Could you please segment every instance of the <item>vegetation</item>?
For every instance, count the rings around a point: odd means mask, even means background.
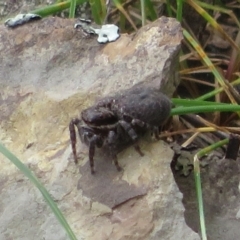
[[[162,4],[160,1],[148,0],[135,1],[133,0],[113,0],[113,5],[107,5],[105,1],[95,0],[83,0],[61,1],[57,0],[56,3],[34,11],[32,12],[43,17],[54,14],[69,8],[69,17],[73,18],[78,5],[88,2],[92,13],[92,18],[96,23],[101,24],[105,22],[113,22],[120,26],[122,32],[130,32],[135,31],[145,24],[158,18],[158,9],[161,8],[165,15],[176,18],[182,23],[184,39],[180,60],[179,59],[181,82],[178,89],[176,89],[175,96],[172,100],[175,106],[172,110],[171,115],[182,115],[192,113],[201,114],[202,118],[200,120],[203,126],[194,128],[194,133],[207,132],[216,132],[220,131],[226,133],[227,139],[220,139],[218,143],[208,146],[197,153],[194,158],[194,166],[196,185],[196,189],[199,206],[202,239],[207,239],[206,230],[204,220],[200,173],[199,158],[216,148],[229,143],[229,136],[233,133],[239,133],[239,128],[230,126],[240,113],[240,96],[236,86],[240,83],[239,73],[240,61],[240,52],[239,48],[240,40],[240,34],[239,30],[240,24],[236,15],[240,6],[239,1],[231,1],[217,0],[215,5],[209,3],[214,1],[180,0],[175,1],[165,0]],[[27,168],[22,165],[17,158],[0,145],[0,151],[14,163],[40,190],[57,217],[68,233],[70,239],[76,239],[68,225],[47,192]],[[220,39],[224,40],[228,47],[220,51],[215,47],[210,44],[210,39],[217,35]],[[229,35],[223,25],[228,21],[236,29],[235,34]],[[188,12],[193,12],[196,19],[198,19],[199,25],[194,25],[188,21],[189,17]],[[186,127],[180,130],[170,132],[168,136],[181,133],[182,134],[192,132]],[[203,114],[207,112],[213,112],[210,118]],[[186,97],[192,100],[181,99]],[[202,23],[206,28],[201,28]]]

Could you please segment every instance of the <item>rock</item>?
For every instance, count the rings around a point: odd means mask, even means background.
[[[175,67],[182,37],[180,24],[175,20],[163,17],[139,30],[135,35],[123,34],[116,42],[105,45],[99,45],[95,38],[84,38],[83,34],[75,30],[73,20],[54,18],[46,18],[41,21],[27,24],[12,30],[0,25],[0,49],[1,53],[0,66],[1,75],[0,80],[0,118],[1,122],[0,129],[1,141],[27,165],[47,188],[62,210],[78,239],[116,239],[152,239],[199,239],[198,235],[191,230],[185,223],[183,215],[182,196],[174,181],[170,167],[173,154],[169,147],[162,141],[154,142],[144,138],[140,141],[140,146],[145,155],[141,157],[130,147],[119,154],[119,163],[125,170],[118,173],[113,165],[103,155],[99,154],[96,161],[97,174],[91,176],[88,160],[87,148],[78,142],[79,166],[75,166],[70,147],[68,125],[71,118],[78,115],[81,110],[89,106],[100,96],[107,95],[139,83],[163,89],[170,97],[177,82]],[[0,195],[1,199],[0,206],[2,213],[0,217],[0,239],[68,239],[64,231],[47,206],[38,190],[6,159],[1,155]]]

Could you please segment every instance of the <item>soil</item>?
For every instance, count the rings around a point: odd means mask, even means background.
[[[219,240],[235,240],[239,239],[239,192],[238,188],[239,184],[239,163],[234,160],[224,158],[224,149],[221,149],[206,160],[200,170],[204,209],[206,228],[208,239]],[[183,204],[185,208],[185,220],[188,226],[194,231],[200,233],[200,226],[198,208],[197,197],[195,185],[194,174],[191,170],[189,175],[184,177],[183,174],[187,174],[186,169],[189,171],[191,164],[188,158],[185,163],[188,166],[177,171],[175,165],[177,164],[172,164],[172,171],[176,182],[180,190],[183,194]],[[183,163],[182,158],[180,163]]]

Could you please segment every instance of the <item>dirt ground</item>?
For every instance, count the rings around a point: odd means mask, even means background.
[[[239,166],[234,160],[226,159],[217,159],[212,161],[209,165],[201,169],[201,175],[203,196],[204,210],[207,232],[208,239],[213,240],[235,240],[239,239],[240,230],[239,227],[239,192],[238,188],[239,184]],[[188,226],[196,232],[200,232],[200,228],[196,194],[193,171],[188,177],[181,176],[176,170],[172,169],[177,184],[180,190],[183,194],[183,204],[185,208],[185,219]]]

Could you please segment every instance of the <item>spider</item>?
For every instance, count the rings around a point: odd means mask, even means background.
[[[116,167],[119,171],[121,170],[117,158],[117,153],[130,145],[134,145],[135,148],[141,156],[143,155],[137,143],[138,139],[148,131],[152,131],[158,140],[159,126],[169,117],[171,109],[171,103],[167,96],[153,88],[144,86],[135,86],[116,94],[100,99],[92,106],[86,109],[81,112],[81,118],[73,118],[70,122],[69,127],[72,150],[75,163],[77,163],[76,140],[75,125],[77,128],[81,141],[89,147],[89,160],[92,175],[95,172],[94,167],[94,156],[96,147],[98,148],[107,147],[112,157]]]

